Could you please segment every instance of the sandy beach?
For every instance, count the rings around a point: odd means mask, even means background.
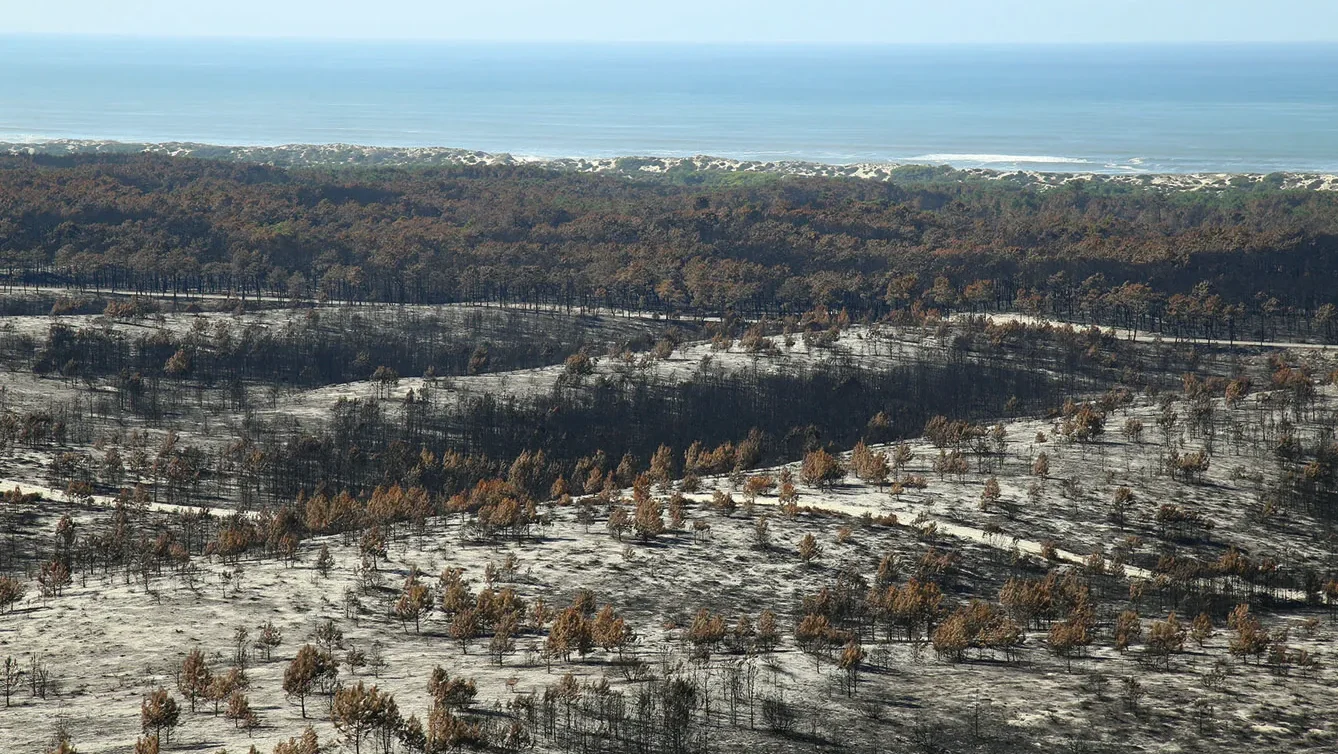
[[[0,155],[65,155],[150,153],[256,162],[286,167],[383,166],[532,165],[562,171],[632,175],[654,175],[691,172],[757,173],[799,176],[852,178],[877,181],[895,181],[911,178],[904,169],[929,163],[890,163],[868,162],[837,164],[806,161],[753,161],[703,155],[686,157],[658,156],[538,158],[447,147],[382,147],[344,144],[257,146],[222,146],[188,142],[134,143],[112,141],[59,139],[28,142],[0,143]],[[946,176],[1015,182],[1025,185],[1057,186],[1076,181],[1137,186],[1172,191],[1222,190],[1265,183],[1281,189],[1338,191],[1338,175],[1322,173],[1149,173],[1050,172],[1035,170],[953,169],[943,164]]]

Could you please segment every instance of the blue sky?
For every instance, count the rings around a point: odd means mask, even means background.
[[[1,3],[0,33],[103,34],[161,36],[285,36],[329,38],[586,41],[968,43],[1035,43],[1263,41],[1338,41],[1338,0],[320,0],[34,0]]]

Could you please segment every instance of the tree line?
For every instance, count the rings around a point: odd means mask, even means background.
[[[1021,308],[1065,316],[1086,316],[1176,332],[1230,335],[1263,333],[1286,326],[1332,334],[1334,261],[1338,198],[1327,192],[1264,188],[1180,193],[1073,181],[1055,189],[934,177],[888,184],[843,179],[789,178],[745,186],[697,185],[509,167],[318,171],[137,155],[0,158],[0,259],[10,283],[41,283],[132,291],[392,302],[478,301],[708,313],[799,313],[820,304],[880,316],[918,306],[947,312]]]

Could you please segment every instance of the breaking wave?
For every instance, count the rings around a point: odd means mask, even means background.
[[[976,163],[1022,163],[1045,164],[1089,164],[1089,160],[1079,158],[1037,155],[972,154],[946,153],[930,154],[907,158],[916,162],[930,162],[953,163],[965,162]]]

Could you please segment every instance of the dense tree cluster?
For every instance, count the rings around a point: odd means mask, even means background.
[[[915,308],[975,311],[1005,307],[1224,337],[1287,326],[1332,335],[1338,198],[1326,192],[1273,190],[1171,193],[1074,181],[1052,190],[986,181],[881,183],[817,178],[767,181],[746,187],[677,184],[511,167],[325,172],[141,155],[137,156],[0,159],[0,254],[12,278],[134,290],[223,292],[254,296],[400,301],[480,301],[706,312],[802,312],[817,304],[879,314]]]

